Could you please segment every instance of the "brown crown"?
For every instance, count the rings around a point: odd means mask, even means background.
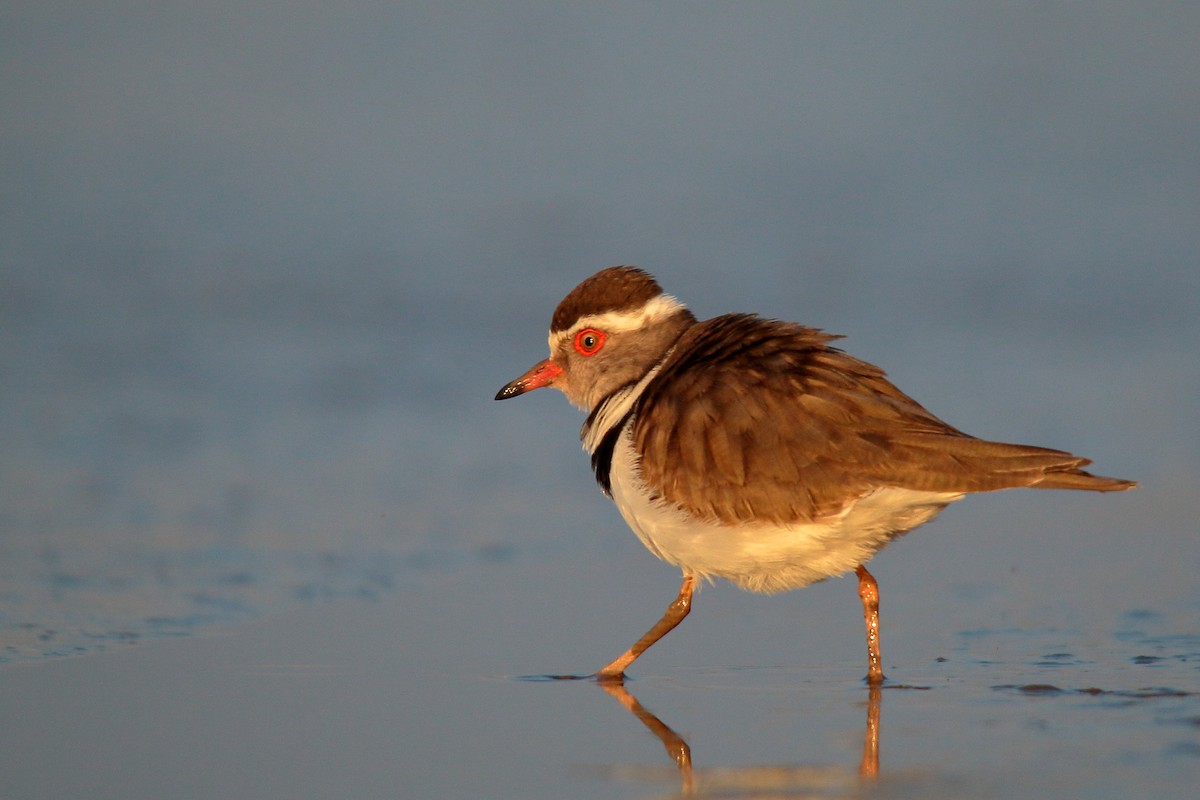
[[[614,311],[635,310],[664,292],[654,278],[640,268],[629,266],[614,266],[602,270],[583,281],[562,300],[553,314],[550,331],[555,332],[569,329],[580,317]]]

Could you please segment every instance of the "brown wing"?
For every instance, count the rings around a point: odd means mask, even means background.
[[[689,513],[728,524],[754,519],[781,523],[810,521],[838,513],[847,504],[876,488],[888,486],[939,492],[972,492],[1033,485],[1043,481],[1054,488],[1127,489],[1129,483],[1090,476],[1077,469],[1089,461],[1062,451],[984,441],[967,435],[939,420],[889,382],[882,370],[828,346],[837,337],[811,328],[745,315],[727,315],[697,324],[686,332],[639,401],[634,433],[644,481],[657,496],[668,496]]]

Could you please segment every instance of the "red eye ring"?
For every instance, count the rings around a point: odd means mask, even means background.
[[[593,355],[601,349],[604,344],[607,335],[602,331],[591,328],[585,328],[577,333],[574,339],[574,348],[581,354],[585,356],[589,356]]]

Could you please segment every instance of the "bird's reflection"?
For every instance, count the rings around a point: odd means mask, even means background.
[[[772,798],[807,797],[817,788],[825,796],[837,796],[839,788],[848,794],[860,789],[862,780],[871,781],[879,777],[881,688],[876,684],[868,688],[867,711],[861,758],[856,776],[845,770],[813,766],[793,765],[693,769],[690,746],[680,735],[648,709],[621,683],[597,683],[601,688],[638,719],[662,744],[677,767],[680,781],[680,795],[687,797],[718,796],[726,798],[740,796],[741,792],[752,791],[756,797],[766,790]]]
[[[643,725],[661,741],[669,756],[677,765],[681,780],[682,793],[686,795],[694,794],[693,772],[690,747],[684,739],[654,714],[645,709],[635,696],[626,689],[623,683],[602,682],[598,684],[611,696],[636,717]]]
[[[876,779],[879,775],[881,696],[881,687],[877,684],[871,684],[869,688],[869,694],[867,708],[867,716],[863,742],[863,748],[858,773],[861,778]]]

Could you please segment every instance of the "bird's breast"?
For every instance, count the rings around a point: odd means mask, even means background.
[[[751,591],[771,593],[795,589],[853,569],[864,563],[892,538],[933,518],[948,504],[963,495],[881,487],[850,503],[841,513],[823,520],[785,524],[763,523],[728,525],[692,516],[643,481],[632,436],[632,419],[623,425],[613,447],[610,474],[611,496],[629,526],[654,555],[690,573],[710,579],[723,578]]]

